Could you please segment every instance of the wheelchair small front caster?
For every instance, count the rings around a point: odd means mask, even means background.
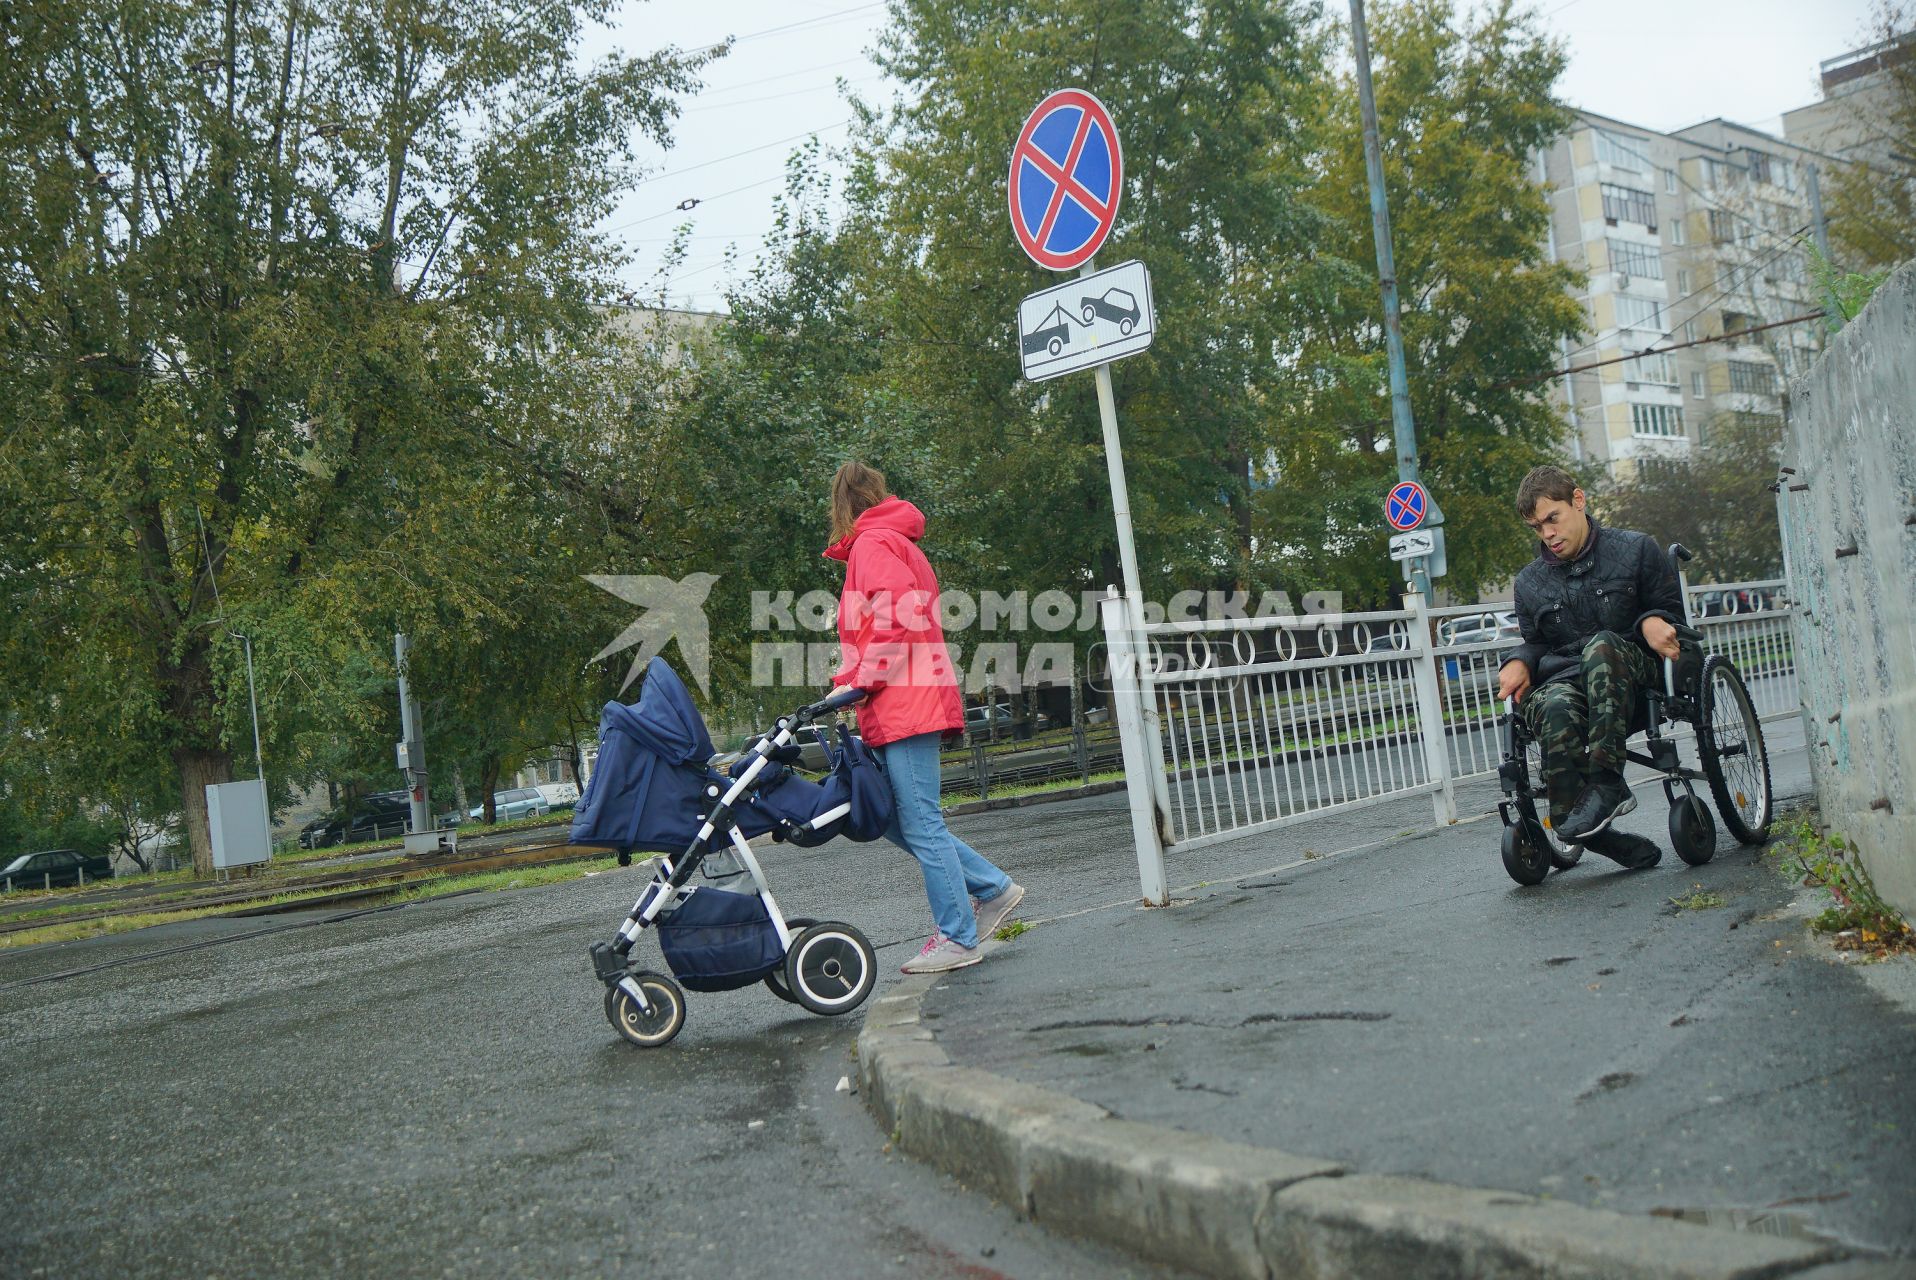
[[[1709,862],[1715,854],[1716,828],[1710,811],[1700,798],[1684,793],[1674,800],[1669,811],[1668,828],[1675,851],[1686,864],[1698,867]]]
[[[1533,886],[1542,882],[1548,876],[1552,863],[1552,851],[1549,839],[1541,829],[1523,820],[1504,825],[1501,850],[1504,867],[1513,880],[1522,885]]]

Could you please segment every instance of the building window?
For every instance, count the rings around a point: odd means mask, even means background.
[[[1753,181],[1768,183],[1773,182],[1772,169],[1772,157],[1766,152],[1746,148],[1745,153],[1748,163],[1747,172]]]
[[[1607,241],[1610,263],[1613,270],[1633,277],[1660,280],[1664,278],[1660,250],[1657,246],[1626,241],[1611,238]]]
[[[1668,354],[1656,352],[1643,355],[1627,362],[1625,366],[1625,376],[1628,381],[1677,386],[1677,379],[1674,365]]]
[[[1619,294],[1615,297],[1618,328],[1653,329],[1659,332],[1667,332],[1662,314],[1662,306],[1654,300]]]
[[[1703,373],[1699,371],[1693,371],[1691,375],[1691,397],[1700,399],[1705,397],[1705,378]]]
[[[1645,172],[1648,167],[1647,162],[1640,152],[1632,145],[1633,141],[1601,129],[1595,130],[1597,159],[1602,163],[1630,172]]]
[[[1680,215],[1672,224],[1671,230],[1672,242],[1675,246],[1684,246],[1687,242],[1684,220]]]
[[[1777,390],[1776,369],[1770,365],[1753,362],[1731,360],[1729,364],[1730,384],[1732,392],[1767,395],[1775,395]]]
[[[1606,183],[1601,185],[1602,211],[1606,221],[1612,224],[1622,221],[1641,223],[1654,230],[1656,223],[1656,212],[1653,192]]]
[[[1691,272],[1687,269],[1679,269],[1677,276],[1677,287],[1681,294],[1686,296],[1693,292]]]
[[[1716,244],[1734,243],[1736,230],[1735,220],[1729,211],[1720,209],[1711,209],[1707,211],[1710,240]]]
[[[1675,169],[1665,169],[1663,173],[1664,181],[1664,189],[1667,194],[1677,194],[1677,175]]]
[[[1749,315],[1726,310],[1722,314],[1722,330],[1725,336],[1737,335],[1749,329],[1756,323],[1755,318]]]
[[[1682,410],[1679,406],[1641,404],[1632,403],[1631,408],[1633,435],[1671,438],[1684,435]]]
[[[1696,321],[1692,319],[1684,322],[1681,331],[1685,343],[1693,343],[1697,341],[1697,332]]]

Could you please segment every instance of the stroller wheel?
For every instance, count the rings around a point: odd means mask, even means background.
[[[794,939],[785,961],[785,980],[796,1002],[812,1013],[828,1016],[840,1015],[858,1006],[869,994],[875,983],[876,963],[874,950],[861,932],[853,926],[839,922],[824,922],[809,926]]]
[[[781,1000],[791,1003],[798,1003],[786,981],[785,970],[782,966],[770,972],[763,979],[765,986]],[[791,917],[785,921],[794,934],[817,923],[814,919],[803,917]]]
[[[682,990],[672,978],[656,972],[638,971],[629,976],[639,984],[652,1007],[649,1011],[641,1009],[636,1001],[617,984],[606,987],[605,1010],[607,1018],[627,1041],[641,1048],[659,1047],[673,1039],[682,1028],[684,1020],[684,1002]]]

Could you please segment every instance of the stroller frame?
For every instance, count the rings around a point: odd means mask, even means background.
[[[845,1013],[861,1004],[875,985],[876,955],[862,933],[849,924],[786,917],[772,892],[749,841],[732,816],[766,781],[776,753],[792,744],[798,730],[864,698],[864,690],[842,689],[776,720],[774,732],[762,734],[750,749],[749,762],[727,789],[708,783],[703,794],[713,805],[685,850],[675,857],[660,857],[652,877],[611,940],[588,944],[596,976],[606,987],[606,1014],[627,1040],[641,1047],[657,1047],[674,1038],[684,1023],[684,993],[677,982],[667,974],[635,968],[631,956],[639,937],[695,891],[686,887],[708,858],[720,850],[735,856],[749,878],[785,953],[784,972],[766,975],[764,982],[778,996],[826,1017]],[[852,806],[844,802],[786,830],[804,835],[844,818]]]

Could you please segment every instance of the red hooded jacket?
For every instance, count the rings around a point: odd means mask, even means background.
[[[964,725],[962,701],[938,617],[939,586],[929,562],[916,545],[925,530],[925,517],[913,504],[891,496],[858,516],[851,535],[823,551],[825,557],[846,562],[846,577],[838,608],[838,632],[846,657],[832,684],[867,689],[870,697],[856,710],[860,734],[868,745],[877,746],[925,733],[961,731]]]

